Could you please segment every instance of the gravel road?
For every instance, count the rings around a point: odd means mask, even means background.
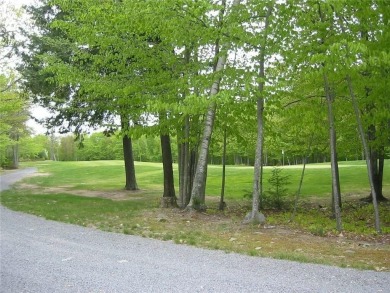
[[[246,256],[218,251],[207,250],[155,240],[121,234],[109,233],[67,224],[49,221],[42,218],[12,211],[0,206],[1,231],[0,268],[0,292],[181,292],[360,292],[390,292],[390,273],[347,269]],[[34,170],[25,170],[21,173],[15,172],[7,179],[1,178],[1,189],[9,188],[9,184]]]

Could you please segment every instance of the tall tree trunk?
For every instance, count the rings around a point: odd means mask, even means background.
[[[257,136],[255,157],[254,166],[254,171],[252,191],[252,208],[251,212],[247,214],[244,220],[244,223],[262,223],[266,221],[264,215],[259,212],[260,200],[261,193],[262,187],[262,165],[263,157],[262,159],[263,148],[264,138],[263,140],[264,118],[264,98],[259,98],[257,102]],[[262,82],[260,86],[261,90],[261,95],[262,93],[264,84]]]
[[[341,212],[341,208],[340,199],[341,201],[340,190],[339,178],[338,167],[337,155],[336,140],[336,134],[334,118],[333,109],[333,105],[334,95],[330,87],[326,73],[324,73],[324,87],[327,103],[330,143],[331,168],[332,180],[332,199],[335,217],[336,217],[336,227],[338,231],[342,231]]]
[[[223,145],[222,164],[222,180],[221,193],[219,206],[219,210],[223,211],[226,206],[226,204],[224,200],[225,190],[225,186],[226,168],[226,157],[227,139],[227,131],[225,126],[224,130]]]
[[[369,148],[366,140],[366,136],[363,127],[357,102],[355,96],[351,79],[349,75],[347,75],[347,81],[350,94],[352,101],[356,119],[358,125],[358,129],[366,159],[366,163],[371,192],[373,202],[375,218],[375,228],[378,233],[381,233],[380,221],[379,212],[377,201],[377,196],[375,188],[373,171],[371,167],[372,163],[371,160],[372,158],[369,152]]]
[[[323,69],[324,89],[326,97],[327,105],[328,122],[329,126],[330,148],[331,173],[332,175],[332,208],[333,214],[336,219],[336,226],[338,231],[342,231],[341,214],[341,198],[339,178],[339,174],[337,157],[336,138],[336,132],[335,127],[333,110],[334,92],[329,83],[327,74],[325,71],[325,66],[323,63]],[[322,23],[325,24],[326,22],[323,12],[321,8],[321,2],[317,2],[318,8],[318,12]],[[321,38],[321,43],[324,44],[325,42],[325,37]]]
[[[270,4],[267,8],[267,12],[265,18],[265,23],[262,48],[261,47],[259,64],[260,66],[259,75],[260,81],[258,89],[257,110],[257,135],[255,157],[254,166],[254,170],[252,198],[252,210],[245,216],[244,223],[265,223],[265,218],[263,214],[259,212],[259,208],[262,194],[262,188],[263,170],[262,165],[263,165],[264,125],[264,100],[265,70],[265,46],[267,41],[269,22],[270,14],[271,16],[272,7]]]
[[[177,205],[174,185],[173,166],[172,154],[171,149],[170,138],[168,134],[161,134],[160,136],[162,155],[163,168],[164,180],[164,188],[163,197],[161,200],[161,206],[165,208],[172,207],[176,207]]]
[[[124,132],[122,140],[123,144],[123,149],[125,169],[126,184],[125,187],[126,190],[138,190],[135,173],[134,156],[133,158],[132,142],[131,138],[127,132],[129,127],[129,123],[127,119],[125,117],[121,116],[121,121],[122,129]]]
[[[206,208],[205,203],[205,188],[207,172],[207,160],[210,142],[214,124],[216,108],[215,102],[211,102],[207,111],[203,133],[195,175],[191,195],[191,199],[188,207],[198,210],[203,210]],[[225,52],[221,55],[218,58],[214,68],[215,73],[221,72],[224,68],[226,61],[227,48],[224,48]],[[210,98],[218,94],[221,80],[220,75],[213,83],[210,92]],[[219,39],[216,40],[215,57],[220,52],[219,43]],[[241,2],[240,0],[233,0],[232,9]],[[224,7],[221,11],[220,23],[222,23],[222,17],[224,13]],[[223,1],[223,6],[227,2]]]
[[[205,210],[205,194],[204,194],[207,170],[207,159],[208,153],[213,127],[215,116],[215,103],[212,103],[209,107],[206,117],[205,124],[201,146],[195,174],[194,179],[189,206],[197,210]],[[220,80],[220,78],[217,83],[214,83],[212,90],[213,95],[217,94]]]

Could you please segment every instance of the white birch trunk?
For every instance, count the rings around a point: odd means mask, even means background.
[[[198,210],[205,209],[205,189],[207,169],[207,158],[214,124],[216,107],[215,102],[212,102],[209,107],[205,119],[205,124],[199,154],[194,180],[189,207],[193,208]],[[225,68],[227,50],[225,50],[226,52],[219,57],[215,69],[216,74]],[[218,77],[213,83],[210,92],[210,98],[218,94],[221,80],[221,77]],[[237,6],[242,0],[234,0],[232,7]]]

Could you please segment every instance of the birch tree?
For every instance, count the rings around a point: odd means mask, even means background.
[[[199,154],[194,180],[189,206],[197,210],[205,209],[205,188],[207,172],[207,158],[214,124],[216,107],[215,102],[211,102],[206,113],[204,125],[203,136],[201,141]],[[220,39],[222,37],[217,35],[216,38],[215,50],[217,61],[214,67],[214,71],[216,77],[210,89],[210,98],[212,98],[218,94],[220,90],[220,86],[222,78],[221,74],[225,66],[228,51],[231,45],[228,40]],[[221,10],[220,11],[220,17],[218,22],[221,30],[224,20],[226,5],[226,1],[223,1]],[[230,9],[234,10],[240,4],[241,0],[234,0]]]

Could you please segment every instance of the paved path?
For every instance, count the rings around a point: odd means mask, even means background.
[[[347,269],[246,256],[202,249],[139,237],[111,233],[50,221],[34,216],[11,211],[0,206],[1,233],[0,266],[0,292],[8,293],[17,292],[200,292],[363,292],[389,292],[390,284],[390,273]],[[7,186],[1,177],[1,187]]]
[[[27,168],[25,169],[18,170],[12,171],[8,171],[5,174],[0,176],[0,191],[9,189],[11,185],[18,181],[22,178],[37,172],[37,168]]]

